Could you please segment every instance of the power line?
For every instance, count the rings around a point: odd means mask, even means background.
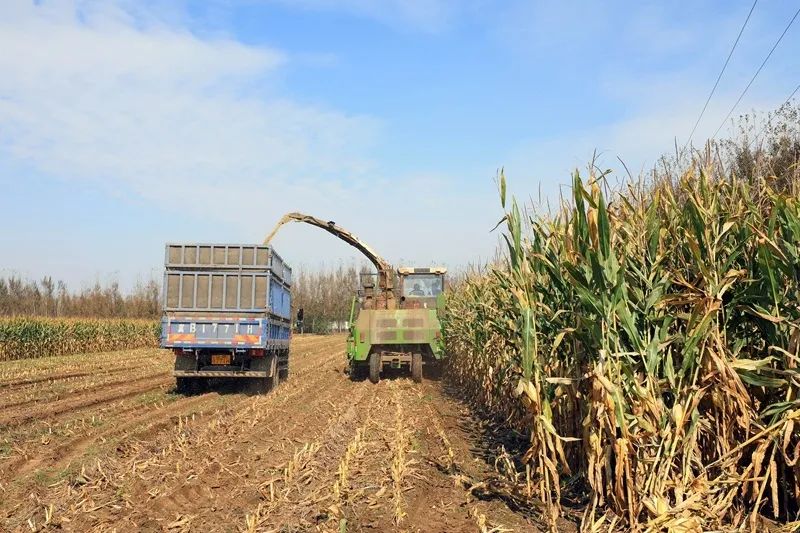
[[[712,98],[725,71],[743,33],[758,2],[758,0],[755,0],[737,36],[711,91],[707,98],[700,114],[697,119],[685,144],[684,149],[688,146]]]
[[[766,57],[745,88],[742,92],[737,100],[711,138],[715,138],[735,109],[741,101],[773,53],[800,13],[800,7],[794,15]]]

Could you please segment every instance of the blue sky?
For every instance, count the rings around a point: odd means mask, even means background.
[[[583,168],[597,149],[605,166],[616,168],[619,155],[635,173],[648,167],[677,141],[684,142],[752,2],[748,1],[644,2],[553,2],[466,0],[264,0],[172,2],[5,1],[0,6],[0,191],[0,274],[53,275],[75,286],[116,278],[125,286],[160,272],[164,241],[258,242],[285,211],[300,210],[344,224],[395,263],[445,264],[453,268],[492,257],[497,237],[488,232],[501,215],[492,178],[502,165],[516,194],[555,200],[573,168]],[[699,143],[713,132],[797,8],[797,1],[760,1],[694,140]],[[735,113],[776,108],[799,82],[800,22],[791,29]],[[293,265],[314,268],[357,257],[348,247],[311,228],[289,226],[278,235],[274,245]]]

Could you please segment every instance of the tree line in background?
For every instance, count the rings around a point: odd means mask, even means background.
[[[93,286],[72,292],[63,281],[56,281],[48,276],[38,280],[31,280],[12,275],[4,278],[0,278],[0,316],[84,317],[133,318],[157,318],[160,313],[160,284],[155,280],[139,283],[128,293],[123,293],[116,281],[103,285],[97,281]]]
[[[301,269],[295,276],[292,289],[295,314],[302,308],[302,323],[297,324],[299,330],[308,333],[323,333],[345,330],[350,316],[352,300],[360,286],[360,272],[372,271],[365,266],[359,267],[354,263],[346,264],[340,263],[334,268],[315,271]]]
[[[159,318],[161,311],[161,285],[155,280],[139,283],[129,292],[123,292],[116,281],[103,285],[97,281],[93,286],[72,292],[63,281],[55,281],[51,276],[38,280],[31,280],[12,275],[8,277],[0,277],[0,316],[83,317],[118,318]],[[359,286],[359,267],[354,263],[348,264],[340,263],[336,267],[317,270],[300,270],[296,273],[292,290],[294,315],[303,308],[302,331],[309,333],[322,333],[345,330],[349,318],[352,299]]]

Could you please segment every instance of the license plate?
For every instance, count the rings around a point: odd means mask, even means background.
[[[231,365],[231,355],[211,355],[211,365]]]

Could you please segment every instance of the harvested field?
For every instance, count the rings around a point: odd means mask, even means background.
[[[0,395],[6,408],[0,415],[0,529],[7,531],[44,530],[57,527],[67,531],[539,531],[531,516],[514,505],[513,496],[494,491],[496,448],[462,404],[448,394],[441,382],[427,380],[418,386],[404,376],[374,384],[351,381],[344,373],[344,336],[299,336],[293,340],[290,380],[267,395],[251,396],[232,386],[193,396],[176,396],[170,372],[173,358],[169,352],[147,349],[0,363]]]

